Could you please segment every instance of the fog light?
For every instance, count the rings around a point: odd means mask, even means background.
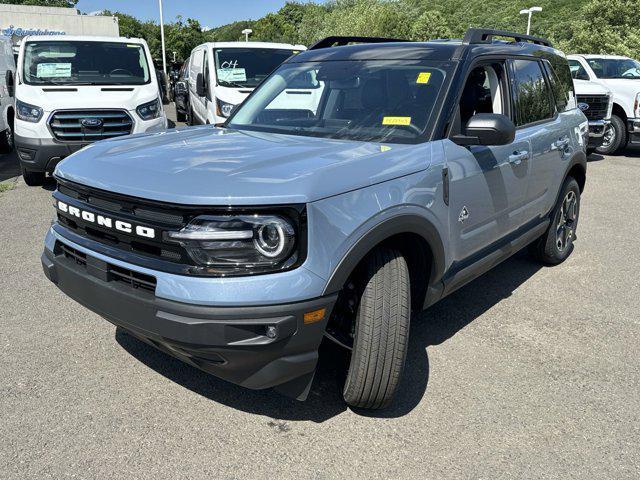
[[[275,326],[267,326],[266,331],[266,336],[271,339],[275,339],[277,335],[277,330]]]
[[[17,149],[17,151],[18,155],[21,160],[28,161],[32,160],[34,155],[34,151],[22,149]]]

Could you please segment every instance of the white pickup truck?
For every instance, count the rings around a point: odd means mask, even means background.
[[[640,145],[640,62],[627,57],[608,55],[569,55],[568,58],[574,80],[583,80],[598,83],[612,92],[613,100],[611,122],[605,131],[603,143],[598,152],[606,154],[616,153],[624,149],[628,144],[635,145]]]

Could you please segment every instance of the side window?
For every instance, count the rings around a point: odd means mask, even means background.
[[[567,64],[561,63],[557,63],[554,65],[544,60],[543,64],[552,89],[557,109],[560,112],[571,110],[575,108],[575,95],[572,78]]]
[[[542,71],[540,63],[534,60],[512,60],[513,82],[513,91],[516,120],[516,126],[522,126],[538,122],[553,118],[555,113],[555,109],[551,102],[551,93]]]
[[[480,113],[491,113],[502,114],[507,111],[505,103],[504,86],[505,74],[504,65],[500,63],[477,66],[469,73],[461,97],[459,105],[459,124],[454,130],[461,131],[466,125],[473,115]]]
[[[572,78],[579,80],[589,80],[589,76],[586,70],[578,60],[568,60]]]

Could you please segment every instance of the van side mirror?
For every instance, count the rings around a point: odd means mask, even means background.
[[[206,96],[206,88],[203,73],[198,73],[196,79],[196,92],[199,97],[203,97]]]
[[[14,89],[15,91],[14,85],[15,87],[14,76],[13,71],[9,70],[7,70],[5,76],[5,80],[9,96],[12,97],[14,96]]]
[[[516,127],[512,120],[506,116],[501,114],[495,114],[481,113],[473,116],[469,121],[466,126],[464,135],[457,135],[450,138],[454,143],[465,146],[476,145],[492,146],[507,145],[514,141],[516,131]]]

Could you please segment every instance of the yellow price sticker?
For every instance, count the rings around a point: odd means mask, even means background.
[[[418,84],[428,84],[430,80],[431,74],[431,72],[420,72],[418,76],[416,82]]]
[[[383,153],[391,150],[392,148],[390,146],[382,145],[381,144],[380,149],[381,153]]]
[[[411,123],[411,117],[384,117],[382,123],[384,125],[410,125]]]

